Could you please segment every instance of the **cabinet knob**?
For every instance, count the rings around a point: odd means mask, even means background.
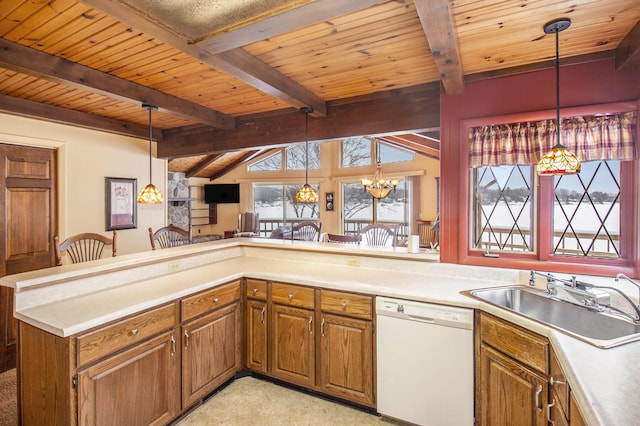
[[[132,329],[130,332],[130,333],[132,336],[136,336],[138,333],[138,329]]]
[[[258,289],[257,288],[253,288],[252,291],[254,295],[257,294]]]
[[[216,296],[213,300],[214,303],[218,303],[219,302],[219,298],[217,297]]]
[[[342,302],[341,305],[342,309],[345,310],[346,308],[346,302]]]
[[[293,298],[293,294],[288,294],[288,299],[291,301]]]

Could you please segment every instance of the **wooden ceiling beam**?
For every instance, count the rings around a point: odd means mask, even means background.
[[[14,97],[7,95],[0,95],[0,111],[13,115],[39,119],[50,122],[72,125],[72,126],[96,130],[133,137],[148,139],[149,133],[149,127],[113,119],[91,114]],[[158,129],[153,130],[154,139],[161,139],[161,131]]]
[[[439,129],[440,123],[439,103],[440,97],[440,83],[432,83],[418,87],[375,94],[376,96],[352,98],[352,104],[343,99],[335,103],[329,103],[327,117],[309,119],[309,141],[323,141],[355,136],[407,132],[420,132],[428,130]],[[196,126],[163,130],[163,142],[158,145],[158,156],[162,158],[182,157],[207,154],[260,147],[280,146],[305,140],[305,128],[304,115],[296,110],[286,114],[282,113],[260,117],[239,117],[237,131],[229,131]]]
[[[208,156],[193,167],[188,170],[185,174],[185,177],[188,178],[192,177],[224,155],[222,152],[218,154],[214,154]]]
[[[11,42],[5,39],[0,39],[0,66],[18,72],[103,95],[109,98],[133,104],[140,105],[144,103],[158,106],[160,111],[211,126],[228,129],[235,129],[235,118],[202,106],[159,91],[67,60],[56,56]]]
[[[440,158],[440,151],[436,150],[417,144],[411,143],[405,140],[385,137],[379,139],[388,144],[402,149],[411,151],[431,158],[438,159]]]
[[[625,37],[618,46],[615,51],[615,66],[617,71],[626,70],[640,70],[640,19]]]
[[[241,164],[251,159],[256,157],[262,150],[252,150],[239,157],[235,160],[226,166],[209,177],[210,181],[212,181],[228,173]]]
[[[464,74],[454,17],[451,9],[452,5],[449,0],[415,0],[414,3],[431,51],[442,81],[446,94],[452,95],[461,94],[464,90]]]
[[[101,11],[117,20],[161,41],[170,46],[242,81],[251,86],[286,102],[297,108],[310,107],[314,109],[312,116],[321,117],[326,115],[327,107],[325,101],[301,85],[239,48],[234,49],[218,54],[213,54],[181,38],[169,30],[155,23],[128,6],[124,3],[107,0],[79,0],[85,5]]]
[[[422,146],[439,151],[440,149],[440,142],[429,137],[425,136],[415,133],[406,134],[391,136],[390,137],[400,142],[406,141],[406,142]]]
[[[239,28],[232,31],[225,32],[195,43],[198,47],[212,54],[216,54],[263,40],[323,21],[330,20],[338,16],[360,10],[387,1],[387,0],[317,0],[312,2]]]

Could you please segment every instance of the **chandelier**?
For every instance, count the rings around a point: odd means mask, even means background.
[[[152,115],[152,111],[158,109],[158,107],[148,104],[144,104],[141,106],[149,111],[149,179],[149,183],[138,195],[137,202],[141,204],[161,204],[163,201],[163,195],[152,183]]]
[[[312,108],[308,107],[301,108],[301,112],[305,113],[305,137],[306,141],[305,150],[306,155],[305,166],[305,184],[297,191],[296,196],[296,203],[316,203],[318,200],[318,196],[314,189],[308,184],[308,160],[309,156],[308,151],[308,116],[313,110]]]
[[[576,155],[565,147],[561,142],[561,132],[562,128],[560,118],[560,106],[559,61],[559,33],[569,27],[572,22],[566,18],[562,18],[550,22],[545,25],[544,30],[546,34],[555,34],[556,50],[556,60],[555,64],[556,72],[556,121],[557,143],[552,149],[541,158],[537,165],[537,173],[540,175],[556,175],[575,174],[580,172],[581,165]]]
[[[378,141],[376,148],[378,156],[376,167],[376,171],[372,179],[366,178],[362,178],[361,181],[365,192],[369,192],[374,199],[383,199],[393,190],[395,193],[399,181],[394,179],[388,180],[385,178],[382,170],[382,164],[380,160],[379,145]]]

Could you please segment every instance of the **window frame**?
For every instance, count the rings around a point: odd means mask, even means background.
[[[499,258],[486,257],[482,249],[471,249],[471,230],[472,171],[469,167],[469,156],[468,135],[469,129],[489,123],[498,125],[512,122],[554,119],[555,109],[535,112],[475,118],[460,121],[460,165],[465,170],[460,193],[458,199],[461,226],[457,238],[459,264],[463,264],[520,269],[533,269],[554,272],[607,275],[615,275],[620,272],[634,276],[637,272],[638,264],[639,207],[638,196],[640,192],[640,160],[628,161],[620,161],[620,257],[614,259],[582,256],[576,257],[553,254],[553,203],[554,180],[552,176],[544,177],[534,175],[533,188],[534,217],[532,221],[534,232],[534,253],[508,252],[499,252]],[[626,102],[561,109],[561,118],[577,115],[591,115],[608,111],[630,111],[638,109],[637,105]]]

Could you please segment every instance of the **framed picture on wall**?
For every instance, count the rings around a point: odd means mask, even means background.
[[[334,193],[332,192],[327,192],[325,195],[325,207],[326,211],[333,211],[334,209]]]
[[[105,177],[105,192],[106,196],[105,203],[106,231],[137,228],[137,206],[136,202],[137,190],[137,179],[133,178],[123,178]]]

